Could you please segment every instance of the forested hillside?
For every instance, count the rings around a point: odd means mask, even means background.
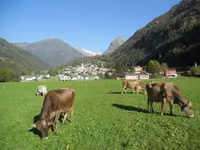
[[[156,18],[151,22],[149,23],[143,28],[139,30],[114,52],[108,57],[111,61],[111,65],[118,68],[128,68],[133,65],[139,64],[142,65],[146,65],[149,60],[158,60],[160,63],[165,62],[171,67],[178,66],[188,66],[192,65],[196,62],[200,64],[200,13],[200,0],[183,0],[178,4],[173,7],[166,13]]]
[[[0,38],[0,67],[1,69],[5,68],[11,70],[12,70],[16,73],[20,74],[31,73],[29,72],[36,71],[45,70],[49,68],[51,68],[51,66],[45,63],[40,59],[31,53],[19,48],[8,42],[2,38]]]

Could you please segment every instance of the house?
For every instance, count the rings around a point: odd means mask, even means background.
[[[164,71],[164,76],[165,76],[169,78],[176,78],[177,76],[177,74],[176,69],[172,68],[168,68],[170,69]]]
[[[136,73],[132,73],[134,74],[129,74],[125,75],[125,79],[130,80],[136,80],[141,79],[141,80],[145,79],[149,79],[149,74],[147,73],[142,73],[140,74]]]
[[[130,80],[135,80],[139,79],[138,74],[127,74],[126,76],[125,74],[125,79]]]
[[[143,67],[139,66],[135,66],[134,69],[135,73],[141,73],[143,71]]]
[[[36,80],[36,77],[34,76],[21,76],[20,79],[22,81],[31,81]]]
[[[149,79],[149,74],[145,73],[147,74],[140,74],[139,77],[141,79]]]

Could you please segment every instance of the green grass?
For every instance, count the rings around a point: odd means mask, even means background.
[[[124,149],[136,150],[147,149],[159,150],[162,149],[183,149],[200,149],[200,122],[199,118],[200,102],[200,79],[196,78],[187,78],[183,79],[177,79],[165,80],[167,81],[176,83],[180,88],[184,96],[192,101],[195,109],[196,116],[193,118],[187,118],[180,111],[180,107],[177,105],[173,105],[173,110],[174,116],[164,115],[166,116],[160,116],[160,103],[154,103],[155,114],[148,113],[147,108],[147,95],[141,94],[138,95],[130,93],[124,94],[120,94],[121,90],[122,82],[121,80],[80,81],[62,82],[46,82],[12,83],[0,83],[0,149],[4,150],[11,149],[18,150],[41,149],[56,150],[54,149],[98,150],[109,149],[107,150]],[[41,109],[43,101],[43,97],[39,97],[35,96],[36,87],[40,84],[45,84],[48,86],[48,90],[63,87],[71,87],[75,89],[77,95],[74,115],[72,124],[63,125],[59,122],[56,135],[53,135],[50,131],[48,140],[40,140],[40,138],[31,131],[34,116],[38,115]],[[166,113],[169,113],[169,108],[167,105],[166,109]]]

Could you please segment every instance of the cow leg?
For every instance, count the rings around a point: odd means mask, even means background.
[[[124,86],[122,90],[121,94],[126,93],[126,86]]]
[[[148,97],[147,104],[147,109],[149,110],[150,109],[149,105],[150,101],[149,103],[149,99]]]
[[[124,92],[124,88],[122,88],[121,94],[125,93]]]
[[[166,98],[164,98],[161,104],[161,115],[163,115],[165,111]]]
[[[139,94],[138,90],[140,90],[136,87],[135,89],[137,94]]]
[[[56,111],[55,117],[52,124],[52,132],[55,133],[56,133],[57,125],[60,115],[60,114],[59,110],[57,113]]]
[[[72,123],[72,119],[73,111],[70,111],[70,123]]]
[[[151,113],[154,113],[153,106],[153,101],[148,98],[148,100],[150,105],[150,109]]]
[[[62,124],[66,124],[67,113],[66,114],[65,112],[64,117],[62,121]]]
[[[172,104],[168,104],[170,105],[170,115],[172,116],[173,115],[172,110]]]

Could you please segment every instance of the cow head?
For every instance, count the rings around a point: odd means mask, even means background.
[[[185,111],[183,112],[189,117],[194,117],[195,114],[193,108],[192,110],[192,105],[191,101],[188,100],[181,108],[181,111]]]
[[[40,137],[43,139],[48,139],[48,125],[45,120],[40,120],[36,121],[33,125],[34,128],[35,126],[40,133]]]

